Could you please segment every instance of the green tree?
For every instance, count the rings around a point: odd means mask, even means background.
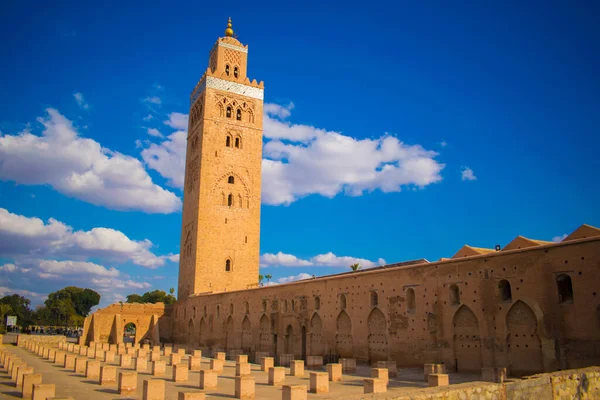
[[[26,328],[32,324],[32,311],[30,308],[31,301],[24,297],[17,294],[13,294],[11,295],[5,296],[0,299],[0,304],[6,304],[10,305],[11,309],[10,315],[13,315],[17,317],[17,324],[22,328]]]
[[[272,278],[272,275],[271,274],[267,274],[263,277],[266,279],[267,279],[267,284],[269,283]]]
[[[354,272],[355,272],[361,269],[362,268],[360,264],[356,263],[349,266],[349,268]]]
[[[170,288],[169,291],[170,294],[173,295],[174,295],[175,289],[174,288]]]
[[[58,307],[66,307],[66,305],[60,306],[58,302],[63,300],[71,303],[74,313],[84,317],[88,315],[93,307],[99,304],[101,296],[96,292],[90,289],[86,288],[85,289],[72,286],[69,286],[48,295],[48,299],[45,303],[51,310],[53,306]]]
[[[168,294],[164,291],[160,290],[156,290],[147,292],[140,296],[139,294],[131,294],[127,296],[127,303],[157,303],[172,304],[176,302],[176,298],[172,294]]]
[[[127,298],[126,302],[129,303],[144,303],[142,296],[138,294],[131,294],[125,297]]]
[[[258,277],[259,283],[259,285],[262,286],[262,283],[264,279],[264,276],[261,274],[260,273]]]

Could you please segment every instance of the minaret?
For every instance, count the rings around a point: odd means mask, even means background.
[[[180,258],[178,297],[183,299],[193,294],[239,290],[258,285],[261,190],[262,127],[264,84],[247,79],[247,64],[248,48],[235,38],[230,17],[224,36],[218,39],[209,54],[208,67],[191,94],[187,145]]]

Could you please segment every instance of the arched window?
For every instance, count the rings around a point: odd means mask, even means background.
[[[378,304],[378,297],[377,293],[373,291],[370,295],[370,303],[371,307],[376,307]]]
[[[220,316],[220,307],[218,304],[216,307],[216,318],[219,318]]]
[[[247,302],[244,303],[245,310],[245,314],[249,314],[249,303]]]
[[[498,284],[499,297],[501,301],[505,302],[509,302],[512,301],[512,295],[510,283],[506,280],[501,280]]]
[[[234,184],[234,176],[229,176],[228,179],[228,183],[230,184]]]
[[[230,305],[229,312],[230,314],[234,314],[234,306],[232,302]]]
[[[239,72],[239,70],[237,66],[235,66],[234,69],[234,77],[237,78],[238,78]]]
[[[196,316],[196,308],[194,305],[193,310],[193,317],[195,320]]]
[[[406,292],[406,294],[407,312],[411,313],[415,313],[416,309],[415,292],[413,288],[408,288]]]
[[[288,310],[288,302],[284,300],[283,303],[283,312],[286,312],[287,314]]]
[[[233,196],[234,195],[230,194],[228,196],[228,206],[231,207],[233,206]]]
[[[341,294],[340,297],[340,308],[341,310],[345,310],[346,308],[346,298],[344,294]]]
[[[238,207],[241,208],[243,207],[242,199],[241,195],[238,195]]]
[[[574,295],[572,286],[572,282],[570,276],[566,274],[559,274],[556,279],[558,291],[559,299],[559,303],[563,304],[568,303],[574,303]]]
[[[225,72],[228,77],[230,74],[230,67],[227,63],[225,67]]]
[[[262,311],[265,312],[267,311],[267,302],[268,301],[264,300],[262,302]]]
[[[207,317],[207,308],[208,307],[204,306],[203,313],[204,317]]]
[[[235,146],[236,148],[240,148],[240,138],[235,138]]]
[[[226,138],[226,147],[231,147],[231,138],[232,137],[228,136]]]
[[[314,302],[314,306],[315,310],[319,310],[320,308],[320,297],[316,296],[318,297],[315,297]]]
[[[225,266],[225,270],[227,271],[231,271],[231,260],[227,259],[229,260],[226,260]]]
[[[291,311],[294,312],[295,310],[296,303],[295,300],[292,300],[291,303]]]
[[[232,115],[232,109],[229,105],[226,110],[226,116],[227,118],[231,118],[232,117],[231,113]]]
[[[236,114],[236,120],[241,121],[242,119],[242,113],[240,109],[237,109]]]
[[[449,290],[450,304],[455,305],[461,304],[460,303],[460,292],[457,286],[457,285],[452,284],[451,286],[450,284]]]

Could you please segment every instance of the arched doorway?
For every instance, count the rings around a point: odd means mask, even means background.
[[[311,319],[310,324],[311,331],[310,340],[310,355],[323,355],[324,352],[322,340],[322,322],[318,314],[314,313]]]
[[[126,343],[133,343],[133,344],[137,343],[136,340],[136,326],[134,323],[130,322],[125,325],[123,333],[123,342]]]
[[[521,376],[529,374],[543,372],[543,364],[541,346],[541,341],[538,335],[537,330],[538,322],[533,310],[526,304],[522,301],[516,301],[509,311],[506,318],[508,355],[510,374],[517,376]]]
[[[465,305],[462,305],[455,314],[453,320],[454,335],[453,339],[455,358],[455,366],[456,370],[461,372],[466,371],[479,371],[481,367],[481,344],[478,320],[474,313]]]
[[[286,329],[284,347],[284,354],[294,354],[294,334],[293,329],[291,325],[287,325],[289,326]]]
[[[337,354],[341,357],[346,357],[350,358],[353,357],[353,347],[352,328],[352,324],[349,315],[345,311],[341,311],[337,318],[336,325],[336,350]]]
[[[268,352],[269,354],[273,354],[273,335],[271,327],[269,320],[267,316],[263,314],[260,320],[260,326],[259,324],[260,332],[259,343],[260,351],[264,352]]]
[[[305,326],[302,326],[302,355],[302,360],[306,360],[307,346],[307,330]]]
[[[193,345],[194,343],[194,326],[193,321],[191,318],[188,323],[188,330],[187,328],[188,333],[187,337],[188,339],[188,343]]]
[[[226,348],[227,350],[235,348],[235,339],[234,330],[233,317],[229,316],[226,323]]]
[[[206,345],[206,341],[208,334],[208,329],[206,321],[204,318],[202,318],[199,325],[198,333],[198,337],[199,337],[198,341],[200,345]]]
[[[251,351],[252,347],[252,336],[250,320],[249,320],[248,316],[245,316],[242,322],[242,335],[241,346],[243,350],[247,354]]]
[[[368,319],[368,330],[369,332],[368,341],[369,361],[371,362],[383,360],[387,360],[388,349],[387,340],[387,322],[384,315],[378,308],[374,308],[371,312]]]

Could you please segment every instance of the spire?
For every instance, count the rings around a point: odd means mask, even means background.
[[[231,17],[229,17],[228,21],[227,28],[225,31],[225,35],[228,37],[232,37],[234,33],[233,29],[232,28]]]

